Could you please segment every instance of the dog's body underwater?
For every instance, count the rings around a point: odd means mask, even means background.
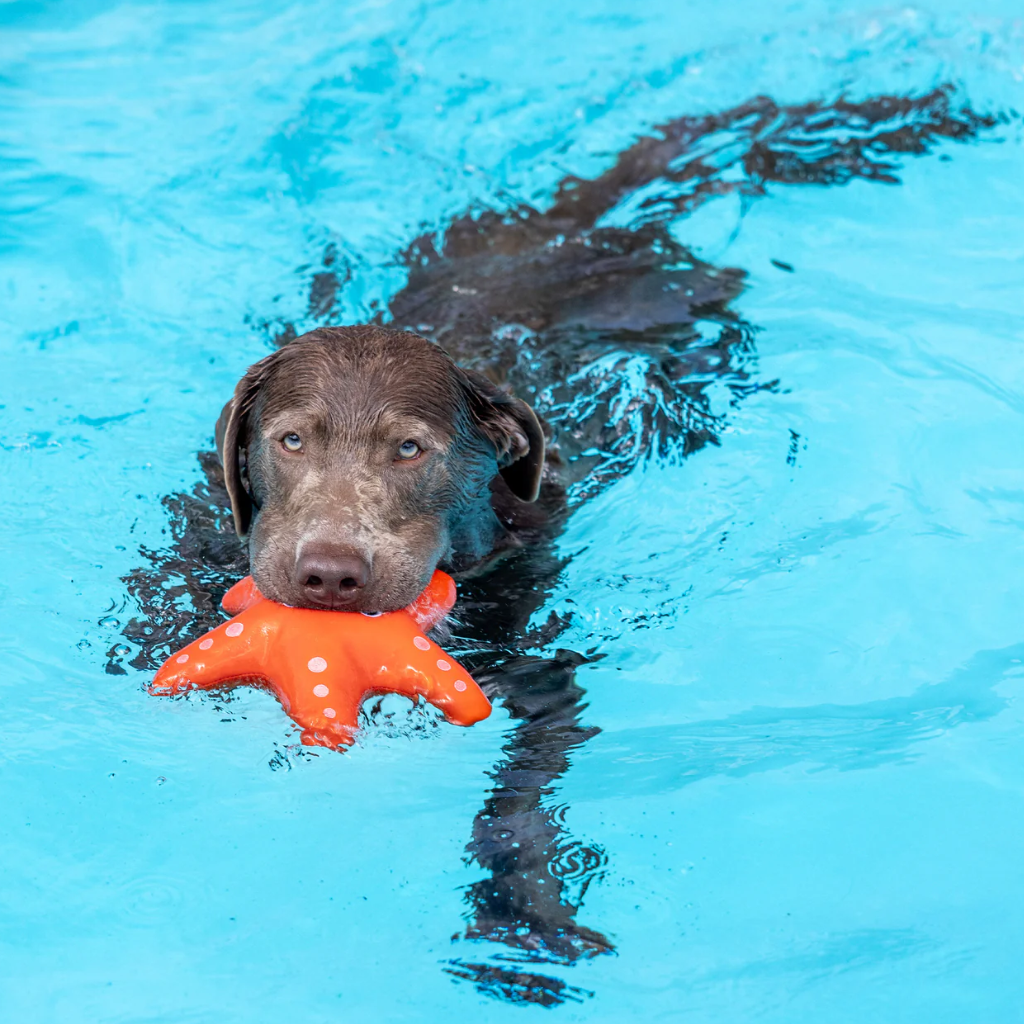
[[[135,667],[152,668],[167,652],[217,623],[217,599],[251,564],[233,528],[250,534],[253,570],[270,595],[317,607],[400,607],[439,563],[464,570],[453,638],[460,657],[515,722],[466,850],[487,874],[469,889],[466,937],[512,946],[519,963],[451,961],[446,969],[494,996],[551,1005],[566,998],[566,984],[541,968],[612,951],[610,939],[575,920],[588,886],[602,872],[604,853],[575,842],[545,798],[576,747],[597,731],[580,724],[582,692],[573,671],[586,657],[567,650],[545,659],[525,653],[555,640],[564,624],[555,618],[529,632],[563,567],[552,542],[568,511],[653,452],[686,455],[717,439],[721,425],[706,396],[711,381],[725,382],[736,398],[772,384],[753,380],[752,331],[732,306],[743,288],[743,271],[709,265],[677,240],[673,224],[709,199],[737,191],[747,202],[773,184],[837,185],[853,179],[896,182],[896,155],[926,154],[937,139],[970,139],[993,121],[955,106],[949,89],[922,96],[782,108],[762,97],[720,114],[678,119],[641,138],[597,178],[563,180],[549,208],[467,213],[447,226],[440,243],[426,233],[402,254],[409,276],[378,325],[315,332],[297,342],[294,324],[277,324],[278,350],[243,379],[218,428],[226,474],[212,452],[199,455],[206,477],[193,492],[168,497],[173,543],[124,581],[140,612],[125,629]],[[346,274],[331,250],[310,282],[310,327],[332,323]],[[107,671],[124,672],[116,645]]]

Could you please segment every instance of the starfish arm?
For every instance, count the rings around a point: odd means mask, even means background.
[[[302,742],[307,745],[318,745],[336,749],[352,744],[357,730],[360,705],[365,692],[365,679],[344,651],[327,645],[328,659],[310,659],[291,657],[289,667],[277,681],[275,689],[287,713],[303,729]]]
[[[273,645],[277,631],[273,620],[262,614],[263,601],[206,634],[167,659],[149,686],[150,693],[168,695],[195,688],[204,689],[252,683],[274,684],[265,668],[268,651]]]
[[[444,713],[447,720],[452,723],[463,726],[469,726],[487,718],[491,712],[491,704],[478,685],[464,668],[452,660],[453,670],[451,678],[434,676],[429,683],[425,698]],[[465,690],[460,690],[460,684],[465,684]]]
[[[227,614],[235,616],[262,600],[263,596],[254,583],[252,576],[246,576],[231,587],[222,598],[221,606]]]
[[[328,719],[321,713],[291,712],[291,716],[296,723],[304,728],[300,741],[306,745],[315,745],[338,749],[351,745],[358,730],[358,719],[361,702],[365,694],[360,690],[346,693],[342,692],[331,694],[336,717]]]
[[[396,692],[412,698],[422,697],[443,712],[447,720],[454,724],[469,726],[488,717],[491,711],[491,704],[465,668],[443,651],[439,646],[420,634],[415,634],[403,657],[390,659],[377,670],[374,690],[380,692]]]
[[[429,631],[441,622],[455,604],[457,595],[455,583],[450,576],[439,570],[435,570],[430,582],[421,595],[405,609],[412,617],[423,631]]]

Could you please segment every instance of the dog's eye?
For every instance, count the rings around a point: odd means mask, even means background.
[[[406,440],[399,446],[398,451],[399,458],[403,460],[411,460],[416,458],[422,451],[421,447],[414,441],[410,440]]]
[[[290,452],[299,452],[302,448],[302,441],[300,436],[295,433],[290,433],[283,438],[281,443],[286,450]]]

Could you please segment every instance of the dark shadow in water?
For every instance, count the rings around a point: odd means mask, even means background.
[[[916,97],[881,96],[861,103],[781,107],[763,96],[717,115],[678,118],[640,139],[596,179],[564,179],[548,209],[475,210],[454,220],[439,239],[426,232],[401,255],[409,280],[380,318],[436,339],[458,360],[516,388],[550,423],[554,471],[541,494],[548,521],[520,524],[529,543],[514,555],[461,581],[458,614],[449,643],[516,723],[491,774],[493,785],[473,824],[466,855],[485,875],[467,890],[467,924],[462,938],[505,947],[488,961],[452,959],[444,969],[502,1000],[550,1006],[589,995],[542,970],[613,951],[613,940],[576,921],[586,890],[604,871],[605,853],[574,841],[564,824],[565,809],[550,804],[554,784],[570,766],[572,752],[598,731],[582,724],[584,694],[574,671],[588,656],[562,650],[553,658],[529,657],[528,650],[555,642],[565,623],[553,615],[540,629],[527,632],[532,616],[548,601],[563,568],[552,543],[570,509],[653,452],[684,456],[718,439],[722,424],[709,405],[708,385],[725,383],[737,401],[772,382],[756,382],[751,329],[730,306],[744,287],[741,269],[712,267],[674,239],[668,224],[713,198],[737,192],[752,202],[771,184],[840,185],[856,178],[895,184],[899,158],[928,153],[939,140],[970,140],[997,122],[956,104],[951,89]],[[220,469],[211,453],[200,454],[204,477],[191,492],[167,497],[172,539],[166,548],[142,551],[147,564],[123,579],[139,613],[124,629],[135,669],[152,670],[171,651],[220,621],[216,606],[227,587],[246,571],[246,556],[234,537]],[[731,768],[705,752],[746,724],[730,720],[704,733],[677,729],[636,737],[677,776],[686,777],[693,758],[711,774]],[[279,345],[312,326],[337,321],[339,296],[353,269],[329,246],[320,267],[310,275],[307,321],[265,323]],[[893,751],[922,737],[917,722],[883,701],[876,710],[891,731]],[[798,758],[808,737],[798,730],[775,756]],[[106,670],[124,673],[120,648],[112,647]]]

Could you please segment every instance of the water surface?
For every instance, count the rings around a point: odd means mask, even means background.
[[[548,1012],[568,1020],[1009,1021],[1020,1019],[1019,964],[1024,948],[1021,583],[1024,516],[1024,172],[1024,30],[1014,3],[885,7],[851,3],[693,4],[395,3],[5,4],[0,10],[0,285],[1,659],[0,997],[8,1019],[44,1022],[224,1022],[515,1019]],[[172,702],[150,698],[125,625],[140,612],[123,579],[171,547],[174,515],[161,501],[196,486],[216,415],[244,367],[267,352],[280,325],[313,326],[308,290],[329,245],[352,272],[331,316],[351,323],[387,306],[408,273],[397,255],[424,229],[439,231],[467,209],[545,208],[565,175],[595,176],[651,126],[768,96],[779,105],[919,94],[948,83],[970,109],[1002,118],[974,139],[898,160],[898,184],[770,185],[759,198],[733,190],[672,221],[672,235],[710,263],[747,273],[733,308],[752,331],[741,397],[725,378],[706,387],[718,439],[685,458],[655,452],[578,506],[556,543],[565,563],[533,624],[564,616],[564,631],[532,641],[535,658],[564,649],[599,657],[575,668],[580,708],[564,771],[540,795],[553,846],[542,854],[582,953],[472,937],[486,870],[465,849],[518,725],[508,706],[469,731],[382,712],[350,754],[305,756],[275,700],[255,691]]]

